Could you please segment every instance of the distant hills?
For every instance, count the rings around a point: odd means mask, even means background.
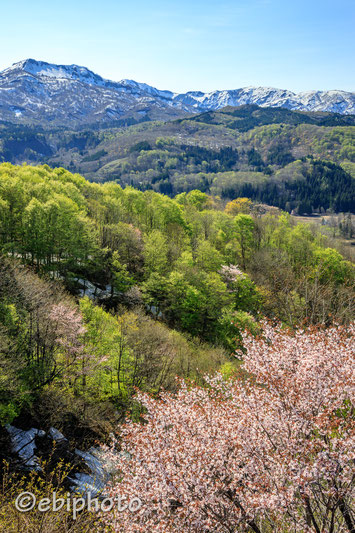
[[[161,90],[130,80],[113,81],[106,80],[84,67],[56,65],[30,59],[15,64],[0,74],[0,162],[47,164],[52,167],[61,166],[97,182],[115,181],[125,187],[130,185],[141,190],[152,190],[172,196],[195,189],[220,197],[223,201],[242,196],[292,212],[303,214],[332,211],[355,212],[355,94],[341,91],[314,92],[297,94],[277,89],[249,88],[208,93],[192,92],[181,94]]]
[[[146,84],[124,79],[118,82],[107,80],[86,68],[75,65],[56,65],[28,58],[11,66],[0,73],[0,121],[46,127],[61,126],[74,129],[85,126],[124,126],[151,120],[169,120],[206,111],[216,111],[228,106],[236,106],[251,104],[266,108],[283,108],[289,110],[327,112],[349,115],[355,115],[355,93],[335,90],[329,91],[310,91],[296,94],[287,90],[263,87],[250,87],[206,93],[193,91],[181,94],[165,90],[159,90]],[[319,123],[324,119],[320,116]],[[242,117],[236,116],[236,121]]]
[[[283,108],[261,108],[253,104],[190,115],[178,119],[165,121],[148,121],[126,127],[96,128],[89,127],[78,130],[61,127],[44,128],[40,126],[0,123],[0,160],[15,163],[46,163],[50,166],[60,166],[79,173],[93,181],[115,181],[124,186],[131,185],[140,190],[152,190],[173,196],[196,188],[226,200],[240,196],[246,196],[256,201],[304,214],[332,209],[336,211],[355,212],[355,116],[318,112],[291,111]]]

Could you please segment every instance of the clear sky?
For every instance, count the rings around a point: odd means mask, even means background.
[[[84,65],[104,77],[114,80],[128,78],[173,91],[229,89],[251,85],[284,88],[296,91],[316,89],[332,89],[355,90],[355,0],[179,0],[175,2],[158,0],[0,0],[1,16],[0,49],[0,71],[19,60],[30,58],[56,63]]]

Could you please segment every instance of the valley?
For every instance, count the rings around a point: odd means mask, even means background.
[[[78,65],[59,65],[28,59],[0,72],[0,462],[0,533],[79,533],[90,531],[121,533],[207,533],[222,532],[287,533],[353,533],[354,352],[355,274],[355,94],[343,91],[312,91],[300,93],[264,87],[249,87],[228,91],[174,93],[126,79],[114,83]],[[18,498],[25,493],[43,502],[50,493],[68,501],[56,514],[38,508],[18,509]],[[141,504],[133,513],[102,508],[103,502],[119,502],[122,495]],[[97,495],[97,514],[84,506]],[[80,512],[70,513],[79,496]]]

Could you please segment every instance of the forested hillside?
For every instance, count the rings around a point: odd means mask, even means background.
[[[290,2],[271,0],[93,2],[1,1],[0,66],[0,533],[355,533],[355,139],[354,0]]]
[[[136,384],[154,388],[168,383],[174,373],[189,374],[196,366],[186,360],[205,354],[203,366],[221,365],[227,361],[239,331],[246,327],[256,330],[262,317],[277,319],[289,325],[327,323],[334,319],[346,323],[352,317],[354,267],[335,250],[328,247],[323,236],[307,225],[294,225],[287,214],[260,214],[250,201],[243,199],[232,202],[223,209],[219,201],[197,190],[178,195],[175,199],[150,191],[141,192],[130,187],[123,189],[115,183],[94,184],[61,168],[52,170],[47,166],[37,167],[3,164],[0,168],[0,228],[2,259],[1,287],[3,296],[1,304],[2,333],[3,420],[13,416],[26,398],[51,383],[61,382],[67,370],[62,348],[72,356],[77,375],[70,385],[82,392],[92,383],[92,394],[112,398],[126,397]],[[78,306],[65,290],[75,296],[86,296]],[[124,331],[119,348],[114,341]],[[92,376],[87,379],[79,376],[84,370]],[[183,349],[183,361],[176,355]],[[119,316],[107,313],[119,310]],[[104,328],[105,333],[101,339],[100,328]],[[57,337],[65,336],[58,345]],[[160,347],[156,353],[154,342]]]
[[[196,189],[227,199],[246,196],[255,201],[267,203],[298,214],[322,213],[328,210],[335,212],[354,212],[354,178],[355,172],[354,117],[328,113],[308,113],[275,108],[260,108],[250,105],[210,112],[170,122],[149,122],[112,129],[73,131],[58,129],[48,130],[2,123],[0,127],[0,156],[4,161],[38,163],[46,162],[52,166],[62,166],[96,182],[115,181],[124,187],[130,185],[141,190],[153,190],[171,196]]]
[[[305,347],[313,346],[316,354],[323,342],[322,384],[327,375],[326,362],[331,351],[336,369],[348,368],[347,329],[334,342],[342,348],[338,354],[321,331],[308,339],[319,323],[330,328],[335,321],[346,328],[354,316],[354,265],[330,245],[314,225],[295,224],[289,214],[239,197],[227,203],[198,190],[180,193],[174,198],[149,190],[141,191],[114,183],[95,184],[60,167],[0,164],[0,423],[23,427],[58,428],[71,439],[70,449],[107,441],[112,431],[116,432],[129,416],[136,422],[164,398],[163,419],[170,404],[175,414],[169,426],[180,433],[180,421],[191,408],[196,415],[199,409],[187,395],[184,410],[173,402],[185,394],[175,376],[193,380],[192,397],[201,397],[216,415],[229,404],[221,395],[225,386],[238,387],[256,369],[248,358],[251,339],[266,331],[276,323],[282,324],[284,337],[275,341],[276,367],[285,355],[281,372],[288,368],[288,351],[278,351],[278,343],[302,343],[298,349],[308,361]],[[8,532],[19,519],[11,502],[22,486],[43,496],[49,490],[66,490],[74,454],[47,447],[39,449],[42,467],[29,477],[8,477],[8,465],[3,472],[1,523]],[[150,500],[145,503],[148,514],[134,518],[122,515],[114,527],[111,516],[99,517],[83,512],[78,523],[64,513],[60,515],[70,531],[101,527],[103,518],[106,526],[131,531],[140,523],[159,532],[165,518],[155,526],[154,490],[149,487]],[[13,470],[17,468],[4,427],[0,430],[1,454]],[[348,393],[342,377],[334,381],[327,399],[335,397],[338,407]],[[47,523],[48,517],[34,511],[26,522],[34,533],[44,522],[50,532],[59,530]],[[209,422],[201,421],[198,439],[203,435],[206,453],[216,453],[205,435],[210,435]],[[193,507],[199,515],[199,506],[184,505],[176,527],[182,529]],[[160,441],[161,434],[154,429],[155,454],[164,454],[170,447]],[[205,375],[220,371],[209,396]],[[187,447],[197,449],[190,437],[178,447],[182,462]],[[306,328],[305,340],[292,340],[293,331],[298,327]],[[157,479],[142,472],[141,480],[159,487]],[[286,411],[281,419],[295,423],[294,411]],[[147,488],[136,485],[135,492],[144,500]],[[295,514],[300,512],[303,503],[292,497]],[[144,443],[146,438],[137,424],[138,441]],[[235,520],[234,511],[224,517],[224,523]],[[347,452],[343,446],[339,458],[347,462]],[[299,457],[314,457],[305,447]],[[112,491],[126,490],[127,485],[119,483]],[[136,451],[135,460],[147,452],[147,448]],[[151,393],[158,403],[154,406],[153,397],[140,397],[141,393]],[[62,469],[63,460],[71,463],[68,471]],[[303,402],[314,398],[305,390]],[[185,477],[183,466],[177,472]],[[256,513],[260,525],[264,520]],[[348,431],[343,423],[340,431]],[[225,378],[226,385],[218,385]]]

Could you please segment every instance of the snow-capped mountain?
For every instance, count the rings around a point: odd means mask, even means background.
[[[191,99],[195,102],[194,106],[202,110],[218,109],[228,106],[238,106],[248,104],[255,104],[261,107],[283,107],[291,110],[331,112],[345,114],[355,114],[355,93],[346,92],[338,90],[326,91],[313,91],[297,93],[286,90],[264,87],[246,87],[241,89],[216,91],[209,93],[188,93],[176,96],[173,98],[186,104]]]
[[[13,65],[0,73],[0,120],[16,123],[75,126],[83,124],[106,123],[122,119],[166,119],[203,111],[220,109],[226,106],[237,106],[245,104],[254,104],[264,107],[280,107],[309,111],[325,111],[346,114],[355,114],[355,93],[340,91],[314,91],[295,94],[291,91],[264,87],[250,87],[233,90],[214,91],[210,93],[196,92],[189,92],[182,94],[159,90],[146,84],[124,79],[118,82],[107,80],[84,67],[73,65],[56,65],[31,59],[27,59]]]

